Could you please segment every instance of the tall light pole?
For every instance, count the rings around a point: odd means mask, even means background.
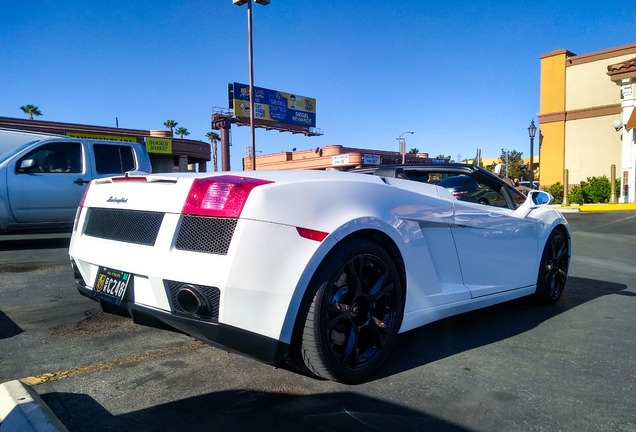
[[[502,152],[505,152],[505,177],[508,178],[509,176],[509,170],[508,172],[509,166],[508,168],[509,160],[509,150],[506,148],[502,149]]]
[[[252,32],[252,0],[232,0],[234,5],[241,6],[247,2],[248,26],[248,44],[249,66],[249,102],[251,138],[251,162],[252,170],[256,170],[255,132],[254,121],[254,110],[253,71],[253,55]],[[255,2],[264,6],[269,4],[271,0],[254,0]]]
[[[414,131],[407,131],[400,134],[398,138],[395,139],[399,141],[400,148],[400,152],[402,155],[402,164],[406,163],[405,162],[406,147],[405,140],[402,135],[409,134],[414,134]]]
[[[530,185],[531,189],[534,189],[534,184],[533,163],[533,145],[534,139],[537,129],[535,125],[533,120],[531,120],[531,123],[528,129],[530,141]]]

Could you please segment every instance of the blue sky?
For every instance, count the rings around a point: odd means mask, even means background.
[[[597,1],[483,1],[370,0],[363,1],[271,0],[270,6],[253,5],[254,65],[255,85],[316,98],[317,125],[325,135],[314,137],[256,129],[257,154],[339,145],[382,150],[398,150],[396,136],[413,129],[414,135],[406,135],[408,147],[435,155],[473,157],[479,147],[483,157],[498,157],[503,147],[529,155],[528,125],[539,111],[540,55],[560,48],[582,54],[636,42],[630,28],[636,20],[636,9]],[[227,107],[227,82],[248,82],[247,8],[234,6],[231,0],[183,1],[174,2],[126,0],[46,1],[35,0],[27,2],[6,1],[0,19],[0,116],[23,118],[19,107],[27,103],[39,106],[45,120],[114,127],[117,116],[121,128],[162,129],[164,120],[174,119],[191,132],[190,139],[205,139],[213,106]],[[250,143],[249,127],[232,127],[231,169],[241,169],[241,159]]]

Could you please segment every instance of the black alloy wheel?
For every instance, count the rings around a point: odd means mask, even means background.
[[[557,301],[563,293],[567,279],[567,274],[569,266],[569,242],[567,237],[562,231],[557,229],[551,233],[544,249],[540,264],[535,298],[545,304],[551,304]]]
[[[376,372],[388,356],[395,342],[402,320],[403,310],[402,289],[396,268],[387,252],[377,244],[364,240],[343,243],[325,259],[312,279],[309,289],[316,290],[306,318],[302,338],[302,354],[304,362],[311,372],[321,377],[341,382],[350,383],[360,382]]]

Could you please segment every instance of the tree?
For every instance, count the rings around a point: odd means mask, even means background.
[[[24,113],[29,115],[29,119],[33,119],[33,116],[40,116],[43,114],[42,113],[39,109],[39,107],[29,104],[27,105],[21,106],[20,108]]]
[[[214,171],[216,172],[218,171],[217,166],[217,143],[220,139],[220,137],[217,132],[211,131],[206,134],[206,137],[209,139],[213,146],[212,154],[213,158],[213,163]]]
[[[524,172],[520,167],[523,163],[522,158],[523,153],[515,150],[509,151],[507,153],[506,149],[502,149],[500,159],[503,164],[508,163],[508,178],[516,178],[518,179],[524,176]],[[502,173],[505,173],[505,169],[502,169]]]
[[[164,122],[164,126],[168,128],[173,132],[173,128],[177,126],[178,124],[179,123],[173,120],[166,120],[168,121]]]
[[[439,159],[444,160],[448,163],[453,163],[456,161],[452,160],[451,156],[446,156],[441,154],[437,156],[436,155],[435,159]]]
[[[187,129],[187,128],[184,127],[180,127],[175,130],[175,131],[183,140],[184,135],[186,136],[190,134]]]
[[[419,153],[419,149],[417,148],[412,148],[409,150],[409,154],[417,154]]]

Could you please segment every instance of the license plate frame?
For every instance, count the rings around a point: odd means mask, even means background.
[[[100,266],[96,275],[93,292],[93,296],[99,299],[118,305],[120,305],[133,278],[131,273]]]

